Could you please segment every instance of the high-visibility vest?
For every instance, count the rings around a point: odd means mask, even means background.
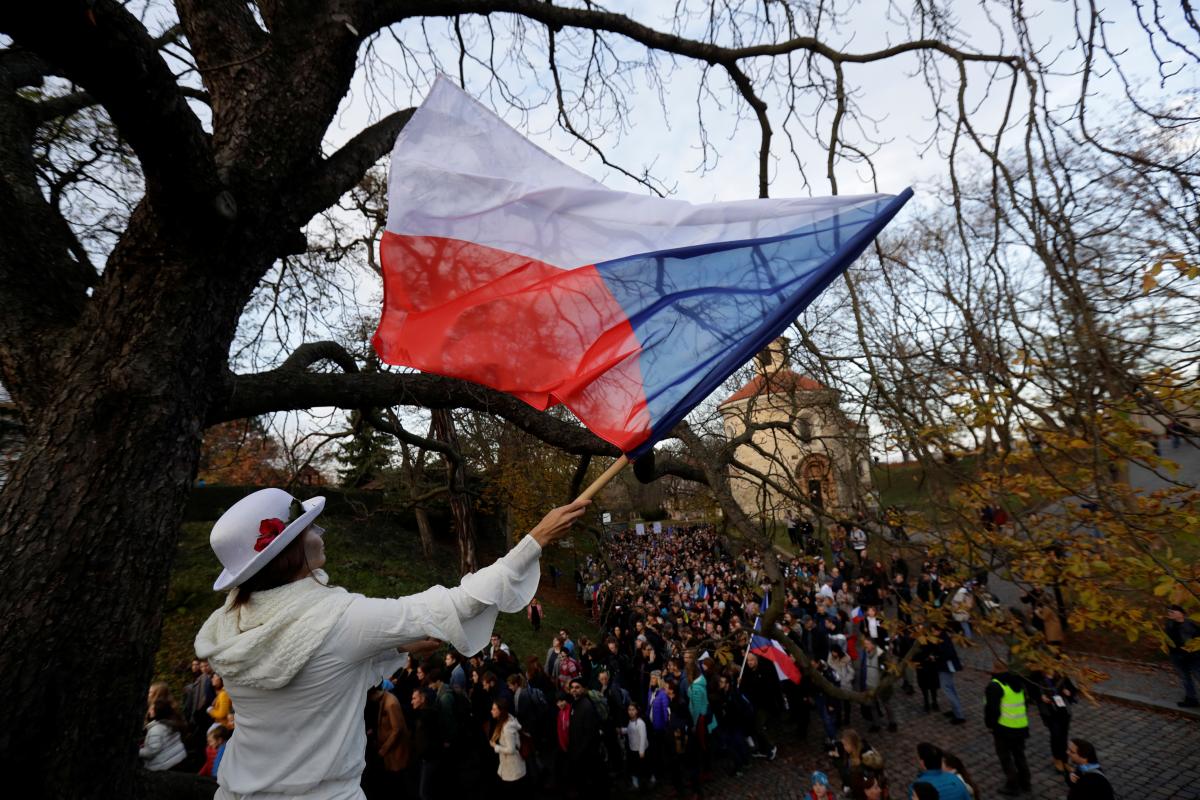
[[[1026,707],[1024,690],[1016,691],[1005,683],[996,679],[991,681],[1001,687],[1002,694],[998,724],[1003,727],[1013,729],[1021,729],[1028,728],[1029,724]]]

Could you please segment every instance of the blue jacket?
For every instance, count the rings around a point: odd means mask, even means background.
[[[659,731],[665,731],[668,726],[668,719],[669,699],[666,691],[660,687],[656,690],[651,690],[647,705],[649,710],[648,717],[653,729]]]
[[[919,774],[913,783],[924,782],[932,785],[937,790],[939,800],[970,800],[970,796],[962,780],[954,774],[938,770],[928,770]],[[911,784],[907,793],[911,795]]]

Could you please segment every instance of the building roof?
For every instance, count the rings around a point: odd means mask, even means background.
[[[723,406],[755,396],[778,394],[793,394],[799,392],[825,391],[826,387],[810,377],[798,373],[789,369],[782,369],[766,375],[759,373],[741,388],[719,404]]]

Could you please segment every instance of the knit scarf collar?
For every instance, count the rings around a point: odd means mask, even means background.
[[[225,604],[208,618],[197,635],[195,649],[197,657],[208,660],[217,674],[232,685],[266,689],[277,689],[287,685],[321,644],[354,597],[343,588],[326,586],[327,576],[322,570],[315,570],[311,576],[273,589],[255,592],[248,602],[237,609],[232,608],[236,592],[230,592]]]

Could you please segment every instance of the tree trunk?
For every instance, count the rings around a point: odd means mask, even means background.
[[[144,205],[134,212],[126,235],[107,261],[104,281],[121,282],[118,288],[101,284],[75,328],[40,365],[44,373],[9,373],[13,396],[39,396],[23,378],[38,382],[43,401],[27,408],[24,451],[0,497],[0,538],[6,557],[0,561],[0,680],[9,692],[9,724],[0,729],[0,770],[30,782],[22,796],[86,798],[137,797],[145,793],[137,752],[162,621],[162,607],[178,541],[183,507],[196,470],[205,416],[223,384],[228,347],[249,288],[207,266],[231,260],[220,248],[232,240],[212,234],[213,249],[164,233]]]
[[[434,542],[432,528],[429,518],[428,512],[423,506],[415,506],[414,512],[419,533],[423,554],[426,558],[433,557]]]
[[[51,405],[30,427],[24,454],[0,497],[0,540],[8,557],[0,561],[0,681],[8,688],[10,724],[0,730],[0,768],[34,782],[29,796],[86,798],[137,796],[137,744],[161,628],[162,606],[179,533],[182,511],[198,458],[203,421],[215,382],[201,360],[180,356],[204,322],[195,314],[172,328],[150,323],[130,337],[129,320],[115,319],[78,352],[66,380],[60,381]],[[220,338],[208,351],[223,352]]]
[[[469,496],[467,492],[465,467],[461,459],[446,458],[447,479],[449,487],[451,508],[459,551],[461,573],[474,572],[477,568],[476,540],[473,515]],[[433,428],[437,438],[451,445],[457,453],[460,450],[450,411],[446,409],[434,409],[432,413]]]

